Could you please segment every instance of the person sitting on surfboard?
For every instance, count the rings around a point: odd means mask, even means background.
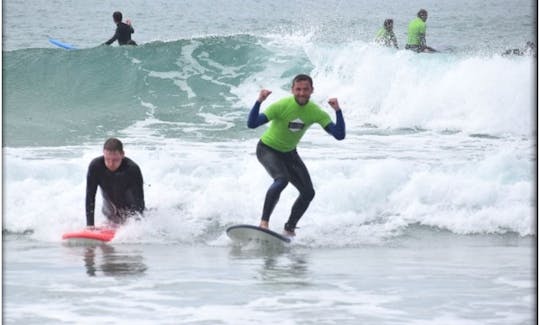
[[[436,50],[426,45],[426,21],[428,17],[428,12],[424,9],[420,9],[417,14],[417,17],[411,21],[408,26],[408,36],[407,43],[405,47],[407,49],[415,51],[419,53],[422,52],[436,52]]]
[[[142,174],[138,165],[130,159],[124,156],[123,145],[121,141],[115,138],[110,138],[104,143],[103,150],[103,155],[92,160],[88,168],[86,190],[86,222],[88,227],[94,227],[95,198],[98,186],[100,187],[103,199],[103,206],[102,211],[109,221],[115,224],[122,224],[130,217],[138,213],[142,213],[145,208]]]
[[[397,39],[393,30],[393,19],[386,19],[383,24],[383,27],[378,31],[376,36],[375,41],[379,44],[389,47],[394,46],[397,50],[398,46]]]
[[[131,22],[128,18],[124,24],[122,21],[122,13],[118,11],[113,13],[113,20],[117,27],[114,36],[103,44],[107,45],[111,45],[114,41],[118,41],[118,45],[137,45],[136,42],[131,39],[131,34],[135,32],[131,24]]]
[[[329,115],[316,104],[310,101],[310,97],[313,92],[313,82],[311,77],[301,73],[293,79],[291,90],[293,95],[282,99],[270,105],[263,113],[259,113],[261,104],[271,94],[270,90],[262,89],[257,100],[250,112],[247,124],[249,128],[255,128],[268,122],[273,121],[261,137],[256,149],[256,154],[259,161],[265,168],[274,181],[267,191],[260,224],[261,228],[268,228],[270,216],[279,199],[281,193],[290,181],[297,188],[300,193],[292,208],[288,221],[284,224],[284,234],[294,236],[297,223],[307,209],[315,194],[309,172],[297,152],[296,147],[305,132],[312,124],[317,123],[338,140],[345,139],[345,125],[342,113],[337,98],[330,98],[327,103],[336,111],[336,123],[334,124]]]

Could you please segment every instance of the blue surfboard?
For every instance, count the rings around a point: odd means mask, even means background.
[[[68,50],[72,50],[77,49],[76,47],[70,44],[66,43],[63,42],[56,39],[50,38],[49,37],[49,42],[54,45]]]

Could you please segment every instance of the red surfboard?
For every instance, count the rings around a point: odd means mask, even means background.
[[[78,231],[65,233],[62,237],[63,240],[71,244],[99,244],[108,242],[113,239],[115,234],[116,230],[112,228],[96,228],[94,229],[83,229]]]

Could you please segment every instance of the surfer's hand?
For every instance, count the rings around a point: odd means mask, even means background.
[[[328,100],[328,104],[336,111],[340,110],[339,103],[338,104],[338,99],[336,98],[331,98]]]
[[[258,99],[258,100],[261,104],[272,92],[272,91],[266,89],[262,89],[260,92]]]
[[[130,26],[131,26],[131,20],[130,19],[126,19],[126,24]]]

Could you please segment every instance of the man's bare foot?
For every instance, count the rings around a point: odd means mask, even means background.
[[[261,220],[259,227],[262,228],[268,229],[269,228],[269,224],[268,221]]]
[[[290,237],[294,237],[296,235],[294,231],[289,231],[285,229],[284,228],[283,234],[286,236]]]

